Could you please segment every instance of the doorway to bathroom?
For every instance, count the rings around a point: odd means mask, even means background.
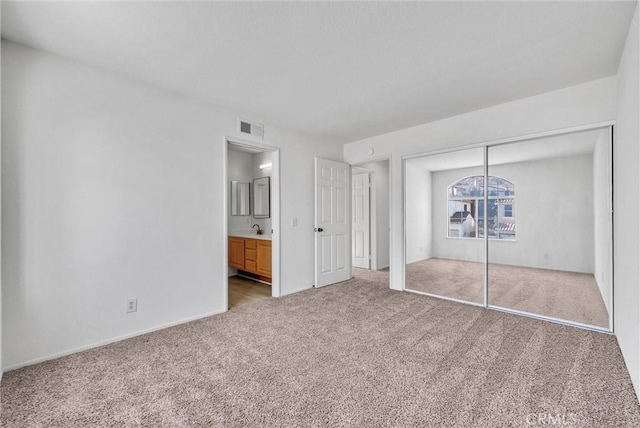
[[[226,183],[225,190],[226,222],[225,271],[227,275],[225,291],[225,301],[228,309],[266,299],[280,296],[280,270],[279,205],[280,189],[279,166],[279,149],[271,145],[255,142],[245,141],[229,137],[225,140],[226,164]]]
[[[388,158],[351,166],[352,230],[352,276],[358,278],[375,279],[376,282],[383,282],[387,287],[389,283],[390,249],[390,163]]]

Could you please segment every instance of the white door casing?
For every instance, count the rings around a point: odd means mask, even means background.
[[[351,247],[350,222],[351,218],[350,199],[351,182],[350,177],[350,165],[320,158],[315,158],[315,287],[320,287],[347,280],[351,278]]]
[[[352,176],[352,211],[352,265],[359,268],[370,269],[370,177],[369,173],[359,173]]]

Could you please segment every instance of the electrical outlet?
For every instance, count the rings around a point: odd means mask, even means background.
[[[297,217],[292,217],[291,224],[292,227],[296,227],[298,223],[298,221]]]
[[[134,299],[128,299],[127,302],[127,306],[126,313],[132,313],[137,311],[137,298],[132,298]]]

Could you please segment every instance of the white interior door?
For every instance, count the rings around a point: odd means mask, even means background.
[[[352,176],[352,207],[353,211],[352,220],[352,265],[359,268],[370,269],[370,177],[369,173],[359,173]]]
[[[315,157],[315,286],[319,287],[351,279],[350,200],[350,165]]]

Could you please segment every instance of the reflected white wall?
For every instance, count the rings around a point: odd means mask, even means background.
[[[507,179],[515,184],[516,201],[515,206],[516,240],[490,240],[489,262],[493,263],[577,272],[594,273],[594,224],[593,167],[591,154],[568,157],[548,159],[491,166],[488,174]],[[482,173],[481,169],[475,167],[433,172],[433,257],[481,262],[484,261],[484,239],[450,238],[446,236],[448,222],[447,209],[447,187],[461,178]]]
[[[411,263],[432,257],[432,212],[431,208],[432,194],[431,173],[413,165],[410,160],[405,164],[406,172],[406,191],[405,195],[406,211],[406,259],[407,263]]]
[[[611,208],[611,196],[610,192],[611,172],[610,145],[610,130],[606,129],[601,132],[595,147],[593,157],[594,215],[594,276],[599,288],[608,312],[611,313],[611,230],[610,226]]]

